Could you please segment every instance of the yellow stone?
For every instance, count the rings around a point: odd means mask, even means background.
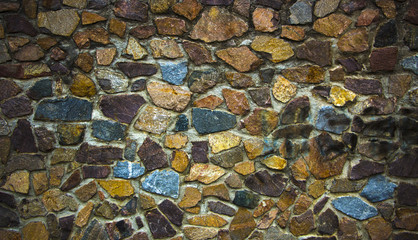
[[[331,37],[336,37],[343,33],[351,24],[352,20],[346,16],[342,14],[332,14],[326,17],[317,19],[314,23],[313,25],[313,29],[318,32]]]
[[[43,223],[38,221],[39,222],[30,222],[23,227],[22,230],[23,239],[26,240],[48,240],[49,238],[49,233]]]
[[[73,78],[73,83],[70,88],[71,92],[75,95],[81,97],[90,97],[95,95],[96,93],[96,88],[94,83],[90,78],[85,75],[81,73],[79,73]]]
[[[330,95],[329,100],[333,105],[338,106],[343,106],[345,105],[347,101],[354,101],[355,97],[356,99],[356,94],[353,92],[349,90],[347,90],[338,86],[333,86],[330,91]]]
[[[325,181],[323,180],[315,180],[308,188],[308,194],[313,197],[315,198],[319,198],[321,196],[325,193]]]
[[[65,166],[61,165],[57,165],[59,166],[52,166],[50,169],[50,177],[49,182],[50,186],[60,186],[61,182],[61,180],[65,172]]]
[[[7,176],[6,182],[1,186],[2,189],[10,191],[19,193],[28,194],[29,190],[29,172],[25,171],[17,171]]]
[[[200,213],[201,207],[197,206],[198,207],[194,207],[186,209],[185,210],[185,211],[193,214],[197,214]]]
[[[101,21],[105,21],[106,19],[106,18],[99,15],[95,13],[84,11],[83,10],[81,17],[82,15],[82,24],[85,25],[93,24]]]
[[[116,48],[102,48],[96,50],[96,60],[98,65],[102,65],[107,66],[111,64],[115,56],[116,56],[117,50]]]
[[[195,207],[202,198],[202,194],[200,193],[199,189],[192,187],[186,187],[184,195],[182,199],[178,205],[181,208],[190,208]]]
[[[99,180],[98,182],[101,187],[105,190],[114,198],[118,198],[120,199],[128,197],[134,194],[134,189],[132,186],[130,181],[126,180]]]
[[[82,228],[83,227],[87,224],[90,216],[93,209],[94,205],[92,202],[88,202],[85,207],[80,210],[75,220],[75,223],[77,226]]]
[[[153,208],[157,206],[155,200],[155,199],[148,195],[144,194],[139,194],[139,204],[141,208],[145,210]]]
[[[241,141],[241,137],[229,132],[223,132],[219,133],[209,134],[209,143],[211,147],[213,153],[217,153],[225,150],[230,149],[239,145]]]
[[[254,159],[259,156],[261,156],[264,152],[264,142],[262,139],[255,138],[253,139],[244,140],[243,142],[246,152],[249,159]]]
[[[281,76],[279,76],[276,80],[272,89],[273,94],[274,98],[281,102],[285,103],[287,102],[295,96],[297,91],[297,86],[289,81],[285,78]]]
[[[296,181],[302,181],[306,180],[309,176],[309,172],[307,170],[307,166],[303,159],[301,158],[297,160],[291,167],[292,174]]]
[[[35,195],[39,195],[48,190],[49,185],[48,178],[46,171],[41,171],[43,172],[36,172],[32,174],[32,182]]]
[[[128,43],[124,53],[132,56],[134,60],[137,60],[145,58],[148,54],[147,50],[141,45],[139,43],[135,38],[131,37],[130,37],[128,41]]]
[[[237,163],[234,167],[234,171],[235,171],[240,174],[245,176],[246,175],[250,174],[254,172],[255,172],[255,165],[253,161],[244,161],[246,162]]]
[[[275,63],[281,62],[290,58],[294,55],[294,53],[289,43],[281,39],[267,36],[257,36],[253,41],[251,44],[251,48],[257,51],[269,53],[271,55],[270,60]]]
[[[280,157],[276,155],[272,155],[274,156],[271,156],[262,160],[262,163],[268,167],[269,168],[278,170],[282,170],[286,167],[287,163],[287,161],[283,158]]]
[[[225,174],[225,170],[221,167],[209,164],[195,164],[191,167],[189,175],[185,178],[185,181],[197,181],[201,182],[205,184],[209,184],[215,181]]]
[[[165,147],[176,149],[180,149],[185,147],[188,142],[188,136],[180,133],[178,133],[176,134],[167,135],[165,138],[165,142],[164,143]]]
[[[188,166],[189,162],[189,159],[187,153],[183,151],[179,150],[174,150],[176,151],[173,151],[171,163],[174,170],[178,172],[184,172]]]
[[[219,228],[224,226],[228,223],[226,220],[219,216],[214,214],[209,214],[207,215],[198,216],[192,217],[187,219],[188,223],[192,225],[202,226],[209,227],[214,227]]]
[[[32,76],[38,76],[45,73],[50,73],[51,71],[47,64],[41,63],[31,63],[26,65],[25,66],[23,72],[24,78],[29,78]]]

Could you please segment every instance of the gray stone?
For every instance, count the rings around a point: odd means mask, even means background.
[[[392,198],[393,198],[394,191],[397,186],[396,184],[390,182],[382,175],[376,175],[378,176],[371,177],[363,190],[360,195],[363,197],[367,198],[369,201],[373,202],[377,202]]]
[[[174,198],[178,198],[179,194],[179,186],[180,182],[179,178],[179,174],[171,170],[161,170],[163,171],[156,170],[146,177],[142,184],[142,188],[147,191],[161,195],[170,197]]]
[[[220,166],[224,168],[229,168],[233,167],[236,163],[243,161],[243,154],[244,150],[240,147],[237,147],[219,154],[215,155],[210,158],[210,161],[216,165]]]
[[[91,120],[93,104],[86,100],[70,97],[62,99],[50,99],[41,101],[39,104],[34,117],[35,120],[56,121],[87,121]]]
[[[134,163],[127,161],[118,161],[116,166],[113,169],[114,176],[118,178],[130,179],[139,177],[145,173],[145,168],[143,167],[138,163]]]
[[[312,22],[312,0],[300,0],[295,3],[289,8],[290,11],[290,15],[289,20],[291,24],[304,24]]]
[[[117,122],[102,120],[95,120],[97,121],[93,121],[92,126],[93,132],[92,130],[92,135],[97,138],[104,141],[124,140],[125,136],[126,126]]]
[[[344,197],[340,197],[332,201],[332,205],[338,210],[348,215],[359,220],[363,220],[376,216],[378,213],[377,209],[357,197],[346,196]]]
[[[192,124],[195,128],[199,134],[204,134],[218,132],[227,130],[235,127],[236,123],[236,119],[235,115],[220,111],[213,111],[206,109],[196,108],[192,108]]]
[[[351,120],[344,114],[339,114],[335,111],[333,107],[327,106],[322,108],[321,108],[318,114],[316,125],[315,125],[318,130],[322,130],[338,134],[342,134],[341,133],[349,128]]]

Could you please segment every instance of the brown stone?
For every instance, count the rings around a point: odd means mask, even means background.
[[[177,3],[172,7],[172,9],[175,13],[185,17],[190,20],[192,20],[196,18],[199,13],[202,9],[202,5],[196,0],[184,0],[184,1]]]
[[[138,21],[143,22],[147,22],[148,18],[148,5],[138,0],[118,0],[115,4],[115,6],[113,10],[115,15],[115,16]]]
[[[65,167],[61,165],[57,165],[59,166],[54,166],[50,168],[49,181],[50,186],[55,186],[55,187],[60,185],[61,184],[61,180],[65,172]]]
[[[72,208],[72,206],[75,202],[73,198],[68,195],[66,195],[58,189],[53,189],[49,190],[43,194],[42,201],[47,210],[51,212],[52,211],[58,212],[68,207]]]
[[[282,72],[283,76],[287,79],[294,82],[303,83],[320,83],[324,81],[325,77],[325,70],[318,66],[314,65],[304,65],[306,66],[301,66],[284,69]]]
[[[234,171],[240,174],[245,176],[255,172],[255,163],[252,161],[243,161],[245,162],[238,163],[233,167]]]
[[[207,63],[212,63],[216,61],[212,58],[211,52],[201,44],[190,41],[185,40],[184,39],[183,44],[184,49],[195,65],[201,65]]]
[[[342,66],[336,66],[336,67],[329,69],[330,80],[333,81],[344,81],[345,74],[344,69]]]
[[[239,115],[245,115],[250,111],[250,107],[247,99],[244,93],[237,91],[225,88],[222,91],[222,93],[228,108],[232,113]]]
[[[31,41],[27,38],[21,37],[12,37],[12,36],[7,38],[7,41],[11,52],[15,52],[21,47],[25,45]]]
[[[371,54],[370,57],[370,67],[372,72],[383,71],[392,71],[394,70],[397,63],[398,52],[398,48],[396,47],[386,47],[384,48],[374,49]]]
[[[18,11],[19,7],[20,7],[20,3],[16,2],[9,1],[5,1],[0,3],[0,12],[6,12],[11,11],[15,12]]]
[[[412,79],[411,75],[403,74],[399,74],[397,75],[393,75],[389,76],[388,87],[388,93],[392,94],[395,96],[400,98],[404,96],[406,92],[410,89],[410,84],[412,80]]]
[[[304,28],[300,27],[301,26],[283,25],[282,28],[281,36],[282,38],[286,38],[295,41],[302,41],[305,37],[305,32]]]
[[[51,53],[50,57],[56,61],[58,61],[62,60],[66,58],[68,54],[60,48],[59,47],[55,47],[51,49]]]
[[[261,88],[249,89],[248,92],[250,95],[252,99],[258,106],[263,107],[270,107],[271,105],[270,87],[262,87]]]
[[[26,45],[19,50],[14,56],[15,59],[19,61],[36,61],[40,59],[44,56],[44,54],[42,50],[38,45],[30,44],[28,45]]]
[[[203,12],[202,16],[196,24],[191,32],[190,37],[193,39],[198,39],[202,40],[206,42],[223,41],[227,40],[233,37],[239,37],[243,35],[248,29],[248,24],[243,20],[230,13],[225,9],[217,7],[211,7],[211,8]]]
[[[406,13],[405,20],[406,20],[416,25],[418,24],[418,3],[415,1],[410,1],[410,4],[408,12]]]
[[[223,103],[223,100],[220,98],[214,95],[210,95],[208,96],[194,101],[193,104],[194,107],[203,108],[208,108],[212,110],[213,110],[217,107]]]
[[[253,213],[253,217],[256,218],[264,214],[270,210],[274,205],[274,201],[270,199],[266,199],[266,200],[261,201],[259,205],[256,208]]]
[[[153,208],[157,206],[155,202],[155,199],[148,195],[144,194],[139,194],[139,202],[141,209],[143,209],[145,210]]]
[[[242,181],[239,176],[239,175],[235,173],[231,173],[225,180],[225,183],[229,186],[227,187],[238,189],[242,187]]]
[[[19,233],[21,232],[13,231],[14,230],[1,229],[0,232],[0,237],[1,235],[4,239],[5,240],[21,240],[22,238],[21,234]]]
[[[200,193],[199,189],[192,187],[186,187],[185,190],[184,195],[182,199],[179,203],[178,206],[181,208],[190,208],[194,207],[200,202],[202,198],[202,194]]]
[[[285,228],[290,217],[291,213],[290,209],[285,211],[277,218],[277,223],[281,228]]]
[[[396,8],[395,1],[393,0],[376,0],[376,5],[381,8],[385,16],[390,19],[393,18],[395,18],[397,13]]]
[[[351,112],[355,114],[368,115],[386,115],[394,112],[395,111],[396,99],[392,97],[393,98],[386,98],[378,96],[374,96],[376,97],[371,97],[363,101],[359,102],[351,108],[349,108],[350,112]]]
[[[121,160],[122,158],[122,149],[120,148],[108,146],[98,146],[90,145],[86,142],[84,142],[79,148],[76,154],[75,161],[82,163],[95,164],[111,164],[116,160]]]
[[[139,118],[138,119],[135,123],[134,127],[139,130],[140,130],[156,134],[160,134],[166,131],[171,120],[171,113],[166,110],[162,108],[156,107],[150,106],[152,105],[147,105],[142,111]]]
[[[187,239],[194,240],[199,240],[212,239],[217,236],[218,232],[218,230],[210,228],[195,227],[187,226],[188,227],[184,227],[183,232]]]
[[[340,0],[320,0],[316,2],[314,10],[314,15],[318,17],[323,17],[333,12],[337,9],[340,2]]]
[[[290,220],[289,227],[290,232],[294,235],[297,236],[305,235],[310,233],[314,228],[314,224],[315,224],[312,210],[308,210],[308,211],[301,215],[294,217]]]
[[[56,39],[51,37],[41,37],[43,38],[39,38],[37,39],[37,43],[43,50],[47,50],[50,49],[50,48],[58,43]]]
[[[129,31],[129,34],[139,39],[144,39],[148,38],[152,36],[156,33],[156,28],[152,25],[148,26],[139,26],[134,28]]]
[[[314,22],[313,27],[314,30],[327,36],[333,37],[337,37],[341,34],[351,25],[352,21],[346,16],[342,14],[332,14],[328,16],[327,17],[318,19]]]
[[[247,88],[255,85],[254,81],[253,81],[251,76],[242,73],[232,72],[226,72],[225,75],[226,78],[232,87],[237,88]]]
[[[100,27],[99,28],[89,29],[88,29],[84,31],[78,32],[73,35],[73,39],[75,42],[78,48],[89,48],[91,43],[91,41],[105,45],[106,45],[110,43],[109,37],[109,33],[104,28]]]
[[[148,171],[154,170],[159,168],[163,168],[168,166],[167,157],[166,153],[163,150],[163,148],[149,137],[147,137],[143,142],[137,153],[145,167]]]
[[[358,235],[357,224],[356,226],[356,221],[346,217],[341,218],[339,224],[339,228],[338,235],[339,239],[344,240],[357,240],[361,239]]]
[[[175,3],[177,1],[173,0],[150,0],[149,2],[150,8],[153,13],[164,13],[168,11]]]
[[[379,21],[379,10],[377,9],[364,9],[360,14],[357,20],[356,26],[368,26],[373,23]]]
[[[91,97],[95,95],[96,93],[96,88],[94,83],[90,78],[83,74],[79,73],[74,77],[73,82],[70,88],[71,92],[75,95],[81,97]]]
[[[278,209],[274,209],[272,210],[263,216],[257,224],[257,228],[260,229],[268,229],[273,222],[276,218],[279,210]]]
[[[217,56],[240,72],[246,72],[254,70],[260,65],[261,65],[263,61],[257,57],[254,53],[252,53],[248,47],[244,46],[241,47],[231,48],[216,51]]]
[[[49,238],[49,233],[46,228],[44,224],[41,222],[29,222],[29,223],[25,225],[22,229],[22,235],[24,240],[48,240]]]
[[[95,181],[93,180],[77,189],[75,192],[75,194],[81,201],[85,202],[92,198],[96,193],[97,191],[97,186]]]
[[[369,49],[368,40],[368,33],[366,29],[367,28],[358,28],[348,32],[341,36],[337,44],[340,51],[345,52],[354,52],[356,53],[363,52]]]
[[[263,32],[273,32],[278,29],[279,22],[280,18],[279,17],[279,13],[271,9],[267,8],[256,8],[253,13],[252,17],[255,30]]]
[[[115,34],[121,38],[125,35],[126,27],[126,23],[117,19],[113,18],[109,20],[109,32]]]
[[[296,189],[292,187],[288,187],[280,196],[280,197],[277,203],[277,206],[280,211],[284,211],[290,207],[295,201],[297,197],[298,193]]]
[[[85,226],[87,224],[93,209],[94,205],[92,202],[88,202],[85,206],[85,207],[81,209],[77,215],[76,219],[75,220],[75,225],[81,228]]]
[[[87,53],[83,53],[79,54],[75,62],[76,65],[85,72],[87,72],[87,73],[91,71],[93,67],[94,60],[92,56],[89,53],[85,52]]]
[[[331,42],[327,41],[311,40],[310,41],[306,41],[296,49],[296,54],[297,58],[304,59],[311,61],[320,66],[323,67],[331,64]]]
[[[399,229],[403,229],[413,231],[417,231],[418,229],[418,224],[417,226],[418,218],[418,212],[416,209],[408,208],[397,208],[395,212],[396,215],[394,220],[393,221],[395,225],[395,227]]]
[[[156,26],[158,34],[164,35],[179,36],[186,32],[187,32],[186,25],[184,20],[178,18],[166,17],[162,17],[160,18],[156,18],[155,17],[154,22]]]
[[[81,181],[81,171],[78,169],[77,169],[69,176],[60,188],[63,191],[68,191],[79,185]]]
[[[80,19],[76,10],[72,9],[60,9],[62,10],[43,12],[39,12],[37,20],[38,20],[38,27],[42,28],[43,27],[48,29],[53,34],[67,37],[71,35],[77,27]]]
[[[231,222],[229,229],[230,233],[232,239],[237,239],[242,240],[249,236],[251,232],[255,229],[256,225],[256,224],[252,216],[251,212],[244,208],[239,208],[232,221]]]
[[[202,190],[203,197],[213,196],[218,198],[222,200],[228,201],[230,200],[229,193],[229,192],[225,184],[217,184],[219,185],[205,186],[203,188],[203,192]]]
[[[304,194],[301,194],[297,201],[295,203],[294,210],[293,208],[293,213],[297,215],[304,213],[312,204],[313,201],[312,200],[307,194],[303,193]]]
[[[6,136],[2,136],[1,138],[0,136],[0,161],[1,163],[6,164],[7,161],[9,156],[11,144],[10,138]]]
[[[98,22],[105,21],[106,21],[106,18],[99,15],[95,13],[84,11],[83,11],[81,15],[82,20],[82,24],[85,25],[93,24]]]
[[[388,222],[387,222],[381,217],[376,217],[372,219],[366,224],[366,228],[371,240],[380,240],[389,239],[391,234],[392,234],[392,225]]]
[[[39,195],[48,190],[49,186],[48,177],[46,171],[41,171],[43,172],[37,172],[33,173],[32,178],[32,182],[34,191],[36,195]]]
[[[3,25],[0,25],[0,39],[3,39],[5,37],[4,30],[4,29]]]
[[[29,172],[25,171],[15,171],[7,176],[7,177],[3,184],[2,182],[1,189],[24,194],[28,194],[29,190],[29,184],[30,186],[29,179]]]
[[[235,0],[233,4],[233,11],[245,17],[249,18],[250,14],[250,10],[251,2],[250,0]]]
[[[156,82],[152,82],[147,84],[147,90],[152,100],[155,105],[169,110],[173,110],[178,112],[182,112],[187,106],[192,96],[192,92],[186,90],[178,86],[173,86],[173,85]]]
[[[176,133],[178,134],[174,134],[166,135],[165,137],[164,146],[168,148],[180,149],[185,147],[188,141],[188,136],[180,133]]]
[[[102,48],[96,50],[96,60],[98,65],[103,65],[107,66],[111,64],[117,52],[117,49],[115,48]]]
[[[187,222],[192,225],[202,226],[209,227],[214,227],[219,228],[225,226],[228,222],[223,218],[217,215],[213,214],[207,214],[209,215],[204,215],[192,217],[187,219]]]
[[[323,180],[315,180],[314,182],[309,185],[308,190],[309,195],[315,198],[318,198],[324,194],[326,190],[325,187],[325,181]]]
[[[244,119],[242,122],[247,131],[252,135],[265,135],[267,136],[269,134],[277,127],[279,118],[278,113],[272,110],[268,109],[266,109],[256,108],[251,115]]]
[[[178,58],[183,57],[183,54],[179,46],[173,39],[169,39],[165,40],[155,39],[157,40],[151,40],[150,45],[152,52],[154,58],[160,58],[164,57],[173,59],[174,58]]]

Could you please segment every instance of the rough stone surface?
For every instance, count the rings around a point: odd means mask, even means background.
[[[352,22],[348,17],[342,14],[332,14],[328,16],[323,18],[321,18],[316,20],[313,25],[313,29],[318,32],[324,35],[332,37],[337,37],[343,33],[349,26]]]
[[[40,12],[38,15],[38,27],[42,27],[46,28],[54,34],[64,36],[70,36],[75,30],[80,20],[79,16],[76,10],[68,9],[63,9],[61,10],[45,12]]]
[[[324,81],[325,73],[323,69],[318,66],[314,65],[307,65],[303,66],[295,67],[284,69],[282,72],[283,76],[287,79],[294,82],[301,83],[320,83]]]
[[[259,58],[252,52],[251,52],[249,48],[245,46],[241,46],[243,47],[237,47],[224,49],[216,51],[216,55],[221,59],[234,68],[238,71],[241,72],[246,72],[254,70],[260,65],[261,65],[263,61]]]
[[[155,105],[162,107],[169,110],[173,110],[178,112],[182,112],[187,106],[192,96],[192,92],[186,90],[180,87],[172,86],[168,84],[164,84],[157,82],[152,82],[147,84],[147,90],[151,98]]]
[[[256,225],[255,221],[253,220],[251,212],[244,208],[239,208],[233,219],[229,228],[230,234],[232,239],[244,239],[255,229]]]
[[[142,188],[147,191],[161,195],[170,197],[174,198],[178,198],[179,192],[179,185],[180,183],[179,176],[176,172],[169,170],[161,170],[163,171],[156,170],[152,174],[145,178],[145,179],[142,183]]]
[[[369,205],[365,202],[359,198],[355,197],[350,197],[346,196],[348,197],[340,197],[332,201],[332,205],[338,210],[356,219],[360,220],[364,220],[375,216],[378,214],[377,209],[372,206]]]
[[[271,37],[263,36],[257,36],[250,45],[253,50],[265,53],[269,55],[269,59],[273,62],[276,63],[284,61],[290,58],[294,55],[294,53],[289,43],[288,43],[281,39]]]

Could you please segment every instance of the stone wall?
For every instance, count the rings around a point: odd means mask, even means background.
[[[418,1],[411,0],[61,0],[6,0],[0,2],[0,239],[212,239],[393,239],[399,240],[418,239],[417,181],[418,173],[418,84],[415,77],[418,72]]]

